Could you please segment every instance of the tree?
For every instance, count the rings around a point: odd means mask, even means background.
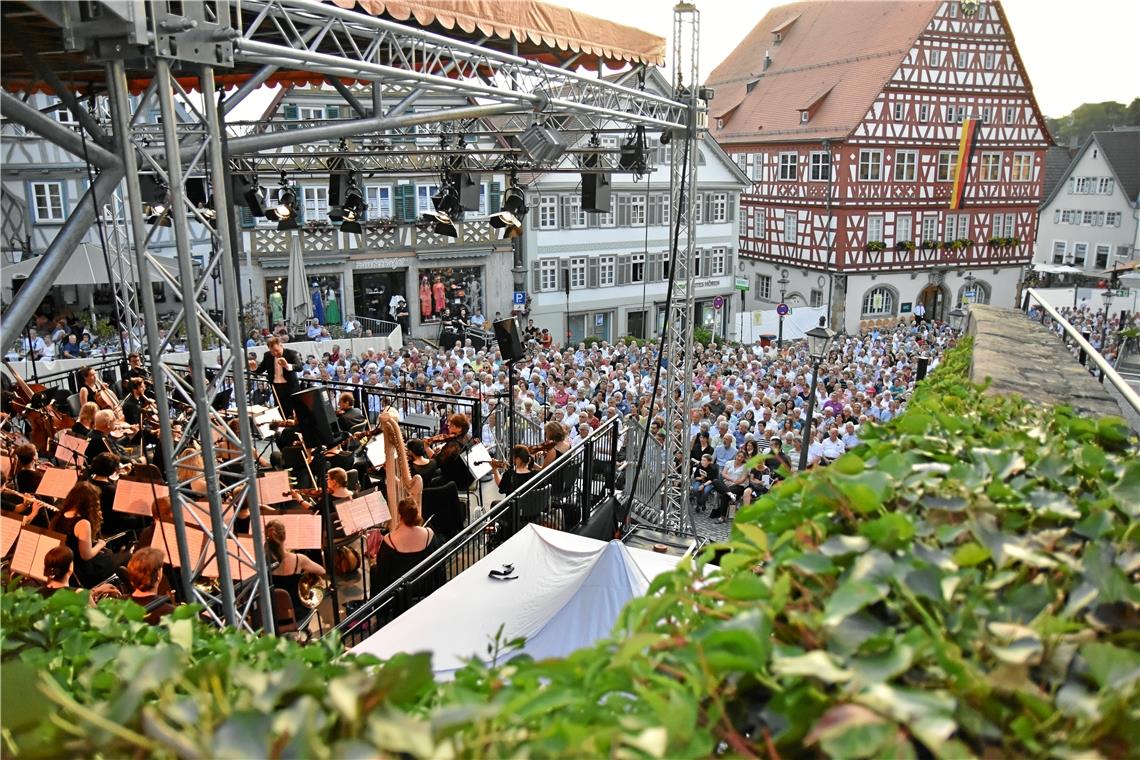
[[[1109,130],[1115,127],[1128,126],[1140,126],[1140,98],[1135,98],[1128,106],[1114,101],[1081,104],[1068,115],[1058,118],[1046,118],[1046,125],[1058,143],[1063,145],[1082,144],[1092,132]]]

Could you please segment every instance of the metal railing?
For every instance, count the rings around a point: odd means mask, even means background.
[[[355,321],[360,323],[362,330],[371,330],[374,336],[388,336],[400,325],[395,321],[365,317],[354,315],[349,315],[345,321]],[[349,337],[363,337],[353,335]]]
[[[632,418],[627,421],[626,446],[626,460],[628,464],[623,492],[623,496],[628,500],[632,497],[630,515],[639,522],[654,525],[663,524],[663,505],[662,501],[666,470],[666,453],[664,443],[651,435],[646,442],[645,454],[640,471],[635,480],[634,474],[645,429],[637,420]]]
[[[79,366],[67,369],[35,375],[22,374],[22,379],[29,383],[41,384],[50,389],[57,390],[65,390],[72,394],[78,392],[81,383],[79,377]],[[100,379],[117,390],[118,385],[122,378],[125,361],[121,353],[92,356],[85,366],[95,369]],[[9,362],[16,371],[24,373],[27,366],[20,362]]]
[[[509,449],[511,410],[508,396],[505,392],[491,401],[490,413],[491,433],[498,451],[503,452],[504,458]],[[534,446],[540,444],[544,438],[542,421],[523,412],[521,404],[516,403],[513,413],[515,426],[515,443],[519,445]]]
[[[401,577],[392,580],[345,619],[335,629],[348,647],[357,644],[484,557],[528,524],[533,523],[561,530],[570,530],[588,522],[594,511],[608,498],[614,495],[622,429],[621,420],[615,418],[602,425],[578,445],[534,476],[519,489],[474,520],[458,534]]]
[[[1090,344],[1086,338],[1055,309],[1034,288],[1026,289],[1022,309],[1028,314],[1031,300],[1035,301],[1041,312],[1040,317],[1042,324],[1045,324],[1046,316],[1062,328],[1062,334],[1066,344],[1070,342],[1078,347],[1078,360],[1084,366],[1084,356],[1099,370],[1100,380],[1102,384],[1106,378],[1135,413],[1140,414],[1140,397],[1107,360]]]

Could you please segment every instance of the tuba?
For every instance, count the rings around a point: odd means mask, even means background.
[[[304,573],[298,580],[297,586],[299,599],[304,606],[310,609],[316,609],[323,601],[329,587],[329,582],[326,576],[315,573]]]

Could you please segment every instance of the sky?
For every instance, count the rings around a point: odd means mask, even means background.
[[[1140,95],[1140,81],[1136,55],[1140,26],[1140,0],[1004,0],[1003,5],[1039,104],[1046,117],[1064,116],[1082,103],[1113,100],[1125,103]],[[770,9],[785,4],[790,0],[696,0],[701,16],[701,52],[699,64],[702,81],[733,49]],[[670,46],[673,0],[551,0],[557,4],[631,26],[665,37]]]

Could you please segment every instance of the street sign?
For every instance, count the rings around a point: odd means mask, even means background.
[[[1111,298],[1122,298],[1130,296],[1130,291],[1127,287],[1114,290],[1106,290],[1104,296]]]
[[[526,300],[526,293],[521,291],[514,291],[513,294],[513,305],[518,306],[525,306]]]
[[[785,316],[789,314],[790,310],[789,306],[785,303],[781,303],[776,307],[776,311],[779,316]]]
[[[724,306],[725,301],[723,296],[717,295],[713,300],[713,305],[715,310],[721,310]]]
[[[747,277],[737,276],[735,278],[735,289],[742,291],[746,291],[750,290],[749,281]]]

